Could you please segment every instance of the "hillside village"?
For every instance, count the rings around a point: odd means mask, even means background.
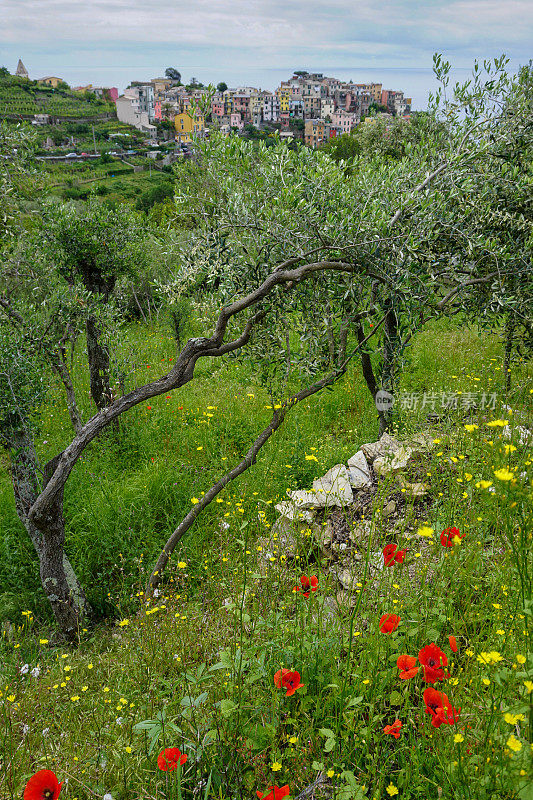
[[[162,131],[172,131],[178,144],[189,145],[193,135],[203,136],[213,129],[228,135],[231,131],[250,136],[251,129],[268,133],[279,132],[280,138],[303,140],[309,147],[316,147],[331,139],[350,132],[361,122],[372,119],[376,114],[409,118],[412,100],[399,90],[384,89],[382,83],[366,83],[346,82],[322,74],[297,71],[273,92],[248,86],[229,88],[223,81],[215,87],[202,85],[193,77],[188,85],[182,85],[180,73],[170,67],[166,72],[171,77],[158,77],[146,82],[132,81],[121,95],[116,87],[84,86],[72,87],[72,93],[89,95],[115,105],[117,120],[135,128],[150,139],[161,138]],[[47,76],[37,80],[37,84],[54,88],[68,87],[61,77]],[[29,80],[29,74],[20,59],[15,74],[18,78]],[[49,121],[41,114],[35,116],[38,123],[45,124]]]

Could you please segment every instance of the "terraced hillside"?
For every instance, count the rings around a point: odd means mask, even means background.
[[[0,75],[0,116],[47,114],[59,117],[76,118],[91,117],[102,114],[114,113],[114,104],[103,101],[93,95],[76,93],[66,88],[53,88],[39,85],[36,81],[31,81],[8,75]]]

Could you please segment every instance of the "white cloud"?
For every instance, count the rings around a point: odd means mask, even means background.
[[[236,46],[251,49],[304,47],[308,49],[344,49],[353,42],[388,42],[396,44],[399,53],[404,46],[413,47],[441,41],[444,46],[464,45],[482,40],[501,41],[503,47],[510,42],[530,42],[533,13],[530,0],[395,0],[331,0],[325,3],[300,0],[198,0],[191,2],[187,0],[99,0],[3,0],[5,22],[0,37],[5,42],[18,43],[42,42],[46,38],[53,42],[82,40],[134,42],[145,43],[172,42],[177,45],[212,46]]]

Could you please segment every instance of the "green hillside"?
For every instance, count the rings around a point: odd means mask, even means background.
[[[36,81],[31,81],[0,72],[0,116],[7,115],[29,115],[42,113],[62,117],[90,117],[101,114],[114,112],[114,104],[103,101],[89,93],[76,93],[67,88],[53,88],[39,85]]]

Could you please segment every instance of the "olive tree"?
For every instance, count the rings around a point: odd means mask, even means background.
[[[118,279],[122,276],[143,272],[147,265],[146,231],[139,218],[126,206],[111,211],[94,196],[85,203],[78,205],[49,203],[44,207],[40,232],[47,256],[67,284],[75,290],[82,288],[90,298],[93,311],[86,316],[85,328],[91,395],[98,410],[109,404],[113,396],[110,375],[110,358],[109,347],[105,340],[106,330],[99,312],[108,304]]]
[[[177,353],[173,367],[161,377],[107,401],[76,433],[69,444],[45,465],[31,486],[24,510],[25,523],[41,544],[40,565],[42,583],[63,636],[74,640],[85,608],[65,566],[63,498],[72,469],[89,444],[132,407],[192,382],[198,362],[244,353],[255,363],[274,400],[272,418],[237,464],[228,470],[180,522],[165,545],[148,581],[147,595],[152,593],[176,544],[223,487],[254,464],[260,450],[299,401],[335,383],[346,371],[351,359],[361,353],[368,368],[368,341],[381,336],[381,369],[373,389],[393,388],[399,353],[405,342],[429,316],[443,311],[480,286],[488,286],[493,296],[515,264],[494,264],[481,233],[471,252],[462,231],[462,204],[473,168],[485,159],[499,112],[491,99],[509,88],[503,65],[498,65],[491,83],[458,88],[448,123],[429,128],[427,137],[394,164],[361,158],[350,175],[324,153],[289,149],[280,144],[270,148],[231,138],[198,143],[198,158],[179,176],[176,208],[183,235],[175,254],[175,270],[161,290],[180,297],[191,280],[211,289],[217,306],[207,335],[188,339]],[[3,421],[4,429],[22,424],[28,429],[44,398],[38,379],[41,351],[26,347],[24,313],[17,309],[24,323],[13,345],[23,371],[16,381],[7,368],[3,391],[13,393],[14,418]],[[101,287],[114,266],[105,262]],[[7,322],[12,311],[1,304]],[[69,261],[61,262],[68,275]],[[363,328],[372,319],[372,329]],[[92,252],[91,240],[84,245]]]

